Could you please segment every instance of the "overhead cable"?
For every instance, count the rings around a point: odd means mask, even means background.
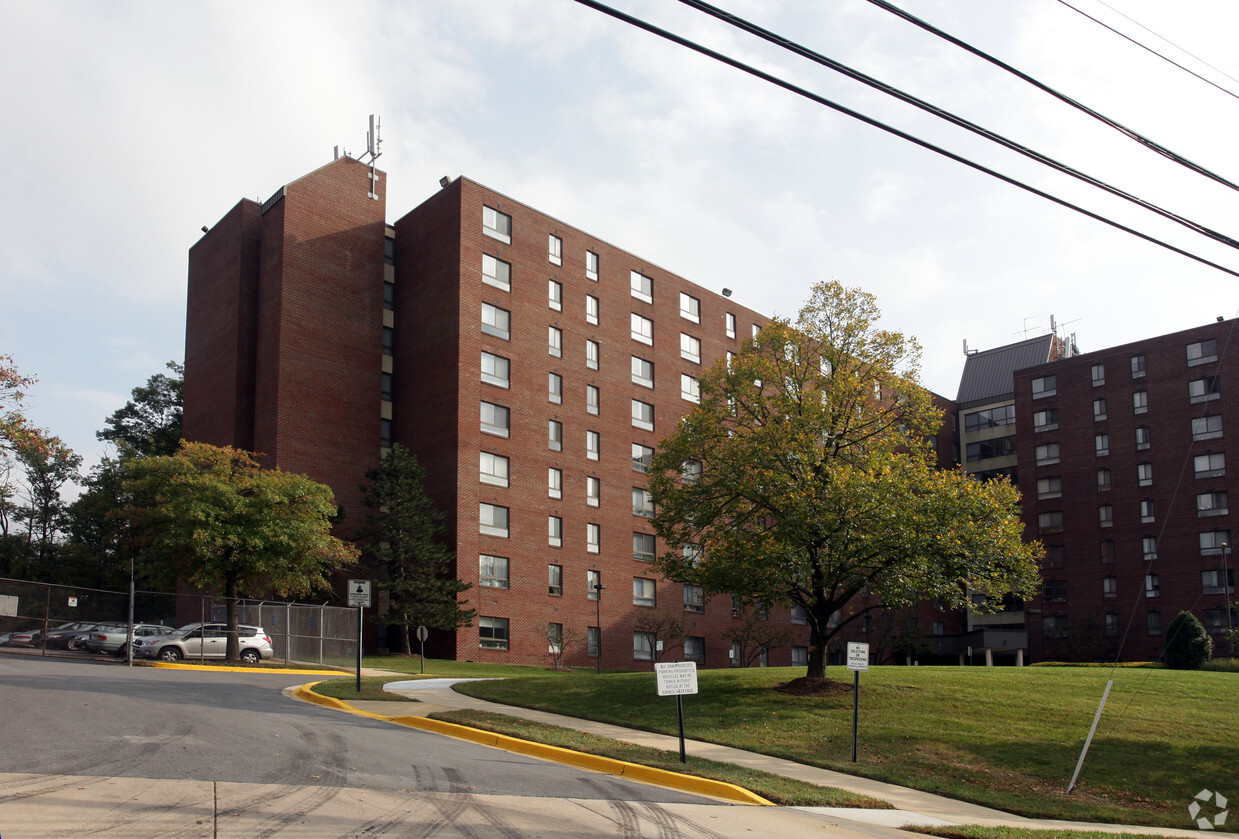
[[[1071,176],[1228,246],[1239,249],[1239,240],[1200,224],[1118,188],[919,98],[746,20],[701,0],[678,0],[683,4],[710,15],[735,27],[871,87],[1060,172]]]
[[[711,58],[893,135],[1052,202],[1168,250],[1238,278],[1239,272],[1105,217],[964,157],[807,90],[790,82],[608,6],[596,0],[573,0],[576,2]]]
[[[872,4],[892,13],[937,36],[1001,68],[1065,103],[1095,118],[1131,139],[1171,160],[1234,190],[1239,191],[1239,185],[1187,159],[1137,132],[1061,93],[1023,72],[920,19],[884,0],[867,0]]]

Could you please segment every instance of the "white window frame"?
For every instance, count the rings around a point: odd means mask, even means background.
[[[481,381],[506,389],[510,387],[510,362],[508,358],[484,351],[481,351]]]
[[[592,476],[586,476],[586,502],[587,506],[600,507],[601,485],[600,477]]]
[[[598,415],[600,411],[600,389],[594,385],[586,385],[586,412],[593,415]]]
[[[551,547],[562,547],[563,525],[563,517],[548,515],[548,545]]]
[[[563,474],[561,469],[553,467],[548,467],[548,498],[561,499],[562,495]]]
[[[631,399],[631,423],[633,427],[639,428],[649,431],[654,431],[654,405],[637,399]]]
[[[1031,380],[1031,391],[1033,399],[1045,398],[1056,394],[1056,374],[1037,377]]]
[[[479,554],[479,586],[493,588],[508,589],[510,584],[510,563],[508,558],[487,554]]]
[[[1230,530],[1212,530],[1198,533],[1198,540],[1201,556],[1220,555],[1230,550]]]
[[[510,624],[508,619],[486,616],[480,616],[479,621],[479,647],[485,649],[508,650],[510,641]]]
[[[594,554],[600,553],[600,524],[591,522],[586,524],[586,552]]]
[[[1132,395],[1133,413],[1138,414],[1144,414],[1148,412],[1148,392],[1142,389],[1133,391]]]
[[[681,318],[697,324],[700,324],[701,305],[700,307],[701,300],[684,292],[679,293],[680,314]]]
[[[633,471],[641,473],[647,473],[649,464],[654,452],[654,448],[637,443],[632,443],[632,453]]]
[[[652,389],[654,388],[654,373],[655,367],[653,361],[636,356],[631,356],[631,382],[635,384]],[[647,370],[649,375],[646,375]]]
[[[600,459],[600,433],[592,430],[587,430],[586,435],[586,453],[587,459],[597,461]]]
[[[548,373],[548,399],[550,403],[558,404],[562,404],[563,383],[561,374]]]
[[[636,271],[630,271],[630,292],[631,296],[647,303],[653,303],[652,292],[653,279]]]
[[[586,365],[588,369],[598,370],[600,365],[600,346],[599,342],[587,338],[586,343]]]
[[[640,577],[633,577],[633,605],[652,608],[657,608],[657,596],[656,579]]]
[[[506,538],[509,536],[510,516],[509,508],[485,502],[479,502],[479,533]]]
[[[562,357],[563,334],[561,329],[554,326],[548,326],[548,352],[551,357]]]
[[[484,283],[499,289],[510,292],[511,284],[511,265],[506,261],[485,253],[482,256],[482,278]]]
[[[699,380],[687,374],[681,374],[681,398],[687,401],[695,404],[700,403],[700,384]]]
[[[736,317],[734,313],[728,312],[725,315],[725,331],[726,337],[734,339],[736,336]]]
[[[548,595],[553,596],[562,596],[563,592],[563,569],[562,565],[556,564],[548,564]]]
[[[653,518],[655,511],[651,493],[646,488],[640,487],[632,487],[632,511],[634,516],[638,516],[646,518]]]
[[[1060,443],[1049,443],[1036,446],[1035,451],[1036,465],[1053,465],[1060,462]]]
[[[633,559],[639,561],[652,561],[656,555],[657,545],[655,535],[637,531],[633,531]],[[645,550],[648,543],[649,549]]]
[[[553,420],[548,420],[548,449],[552,451],[562,451],[563,439],[563,426],[561,421]]]
[[[1194,472],[1196,478],[1225,476],[1226,470],[1224,452],[1210,452],[1200,455],[1194,456],[1193,460]]]
[[[562,238],[553,234],[548,234],[548,260],[551,264],[558,265],[562,265],[563,242]]]
[[[688,584],[684,584],[683,589],[683,607],[685,611],[700,613],[704,613],[705,609],[705,600],[704,589],[701,585]]]
[[[508,457],[490,452],[481,451],[479,459],[479,479],[481,483],[504,487],[509,487],[509,476],[510,462]]]
[[[1189,367],[1217,361],[1217,339],[1210,338],[1191,343],[1186,346],[1186,360]]]
[[[553,279],[548,279],[548,305],[550,309],[557,311],[562,311],[563,291],[563,284]]]
[[[1191,418],[1192,440],[1197,441],[1219,438],[1223,435],[1222,414],[1208,414],[1198,417]]]
[[[1091,365],[1091,379],[1093,387],[1104,385],[1106,380],[1105,373],[1105,367],[1104,363]]]
[[[510,339],[510,311],[486,302],[481,302],[481,332],[501,339],[506,341]]]
[[[597,296],[586,294],[586,313],[585,318],[587,323],[594,325],[599,325],[600,301]]]
[[[585,271],[587,279],[595,281],[599,281],[599,257],[597,253],[587,249],[585,256]]]
[[[483,205],[483,230],[484,234],[507,244],[511,244],[512,217],[496,209]]]
[[[505,438],[510,436],[510,408],[490,402],[480,401],[480,432]],[[503,421],[503,426],[496,423],[501,417]],[[487,417],[490,413],[490,423]]]
[[[680,354],[682,359],[699,364],[701,363],[701,343],[700,339],[686,333],[680,333]]]
[[[653,345],[653,331],[654,325],[652,320],[634,312],[630,314],[630,333],[632,340],[651,346]]]

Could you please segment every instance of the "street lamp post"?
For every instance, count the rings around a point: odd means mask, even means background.
[[[599,676],[601,672],[602,642],[600,611],[600,606],[601,592],[605,587],[598,581],[594,586],[595,593],[596,613],[597,647],[596,668],[596,672]]]

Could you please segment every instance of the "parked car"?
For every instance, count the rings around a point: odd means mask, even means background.
[[[116,626],[112,624],[85,623],[76,623],[47,632],[44,647],[50,649],[77,650],[82,649],[83,638],[90,633],[106,627],[110,628]]]
[[[128,637],[127,626],[108,626],[87,634],[84,638],[84,648],[92,652],[111,654],[117,656],[124,656],[125,644]],[[177,631],[172,627],[153,624],[135,624],[133,635],[134,639],[168,635]]]
[[[222,623],[193,623],[182,627],[169,634],[136,639],[133,643],[135,657],[158,659],[171,662],[195,658],[222,659],[226,656],[227,638],[227,625]],[[273,657],[273,651],[270,638],[261,627],[242,625],[238,627],[241,661],[253,663]]]
[[[7,645],[14,647],[42,647],[43,627],[37,627],[11,633]],[[49,634],[77,626],[77,624],[70,623],[58,626],[49,630]]]

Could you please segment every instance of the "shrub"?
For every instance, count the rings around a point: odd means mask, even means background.
[[[1200,669],[1210,659],[1212,651],[1212,642],[1200,621],[1190,612],[1182,611],[1173,619],[1168,628],[1164,656],[1166,665],[1172,669],[1195,670]]]

